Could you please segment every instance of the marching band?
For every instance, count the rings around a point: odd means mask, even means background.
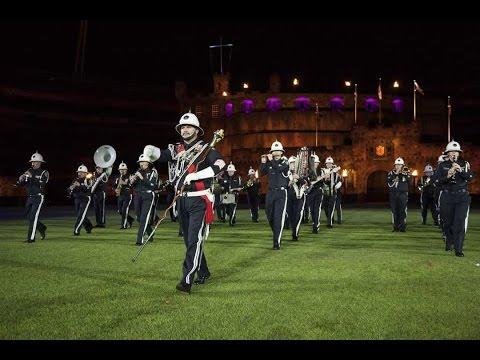
[[[139,225],[135,244],[141,247],[137,255],[149,241],[153,241],[155,232],[170,210],[170,221],[178,222],[185,246],[185,256],[180,280],[175,289],[189,295],[193,284],[204,284],[211,274],[207,264],[204,248],[216,210],[218,221],[235,225],[239,194],[246,191],[252,222],[259,223],[260,186],[259,173],[268,177],[268,186],[265,201],[265,214],[272,232],[273,250],[280,250],[283,230],[289,228],[292,234],[292,241],[298,241],[301,224],[312,222],[312,233],[318,234],[323,205],[329,230],[333,228],[335,210],[338,224],[344,223],[341,202],[342,178],[332,156],[328,156],[321,168],[319,156],[304,146],[295,154],[286,159],[283,144],[277,140],[272,143],[268,154],[261,155],[258,171],[250,167],[245,184],[232,162],[227,166],[221,154],[214,147],[223,137],[223,130],[216,131],[210,144],[202,140],[203,130],[196,115],[189,113],[183,114],[175,128],[182,140],[163,149],[150,145],[146,145],[137,162],[140,168],[129,175],[127,164],[122,161],[112,184],[116,197],[121,230],[132,228],[134,219],[129,213],[133,203]],[[454,250],[456,256],[463,257],[463,246],[467,229],[470,203],[468,184],[474,176],[469,163],[460,156],[463,151],[457,141],[450,141],[439,158],[436,169],[427,164],[417,186],[420,193],[422,224],[427,224],[427,215],[430,210],[434,224],[442,230],[446,251]],[[86,215],[91,204],[94,208],[97,227],[106,227],[105,208],[108,181],[117,154],[111,146],[103,145],[93,154],[97,170],[92,175],[83,163],[78,167],[76,177],[68,188],[68,197],[73,198],[76,214],[73,235],[79,237],[82,226],[89,234],[94,227]],[[16,185],[27,187],[26,213],[29,224],[26,243],[35,242],[36,231],[45,239],[47,227],[39,220],[50,172],[41,168],[45,162],[41,154],[35,152],[30,159],[31,167],[18,178]],[[387,185],[394,232],[405,232],[407,227],[407,207],[412,173],[401,156],[394,161],[394,167],[387,175]],[[168,207],[162,219],[155,213],[160,192],[166,190]],[[168,180],[163,184],[154,166],[155,162],[168,164]]]

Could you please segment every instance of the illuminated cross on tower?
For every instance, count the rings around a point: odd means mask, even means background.
[[[222,37],[220,37],[220,44],[216,45],[210,45],[209,48],[212,49],[216,48],[220,48],[220,74],[223,75],[223,49],[224,47],[228,47],[232,48],[233,46],[233,44],[223,44],[222,41]],[[232,51],[230,51],[229,61],[229,63],[231,59],[231,55]]]

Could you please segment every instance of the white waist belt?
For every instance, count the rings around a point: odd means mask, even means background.
[[[212,192],[208,189],[206,189],[204,190],[191,192],[183,193],[182,196],[193,197],[197,196],[210,195],[211,193]]]

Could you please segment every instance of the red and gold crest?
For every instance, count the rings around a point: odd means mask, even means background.
[[[375,148],[375,152],[377,156],[381,157],[385,156],[385,147],[381,145],[379,145]]]

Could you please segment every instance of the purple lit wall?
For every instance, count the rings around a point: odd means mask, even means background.
[[[379,103],[377,99],[373,97],[368,97],[365,101],[365,110],[368,112],[375,112],[379,110]]]
[[[310,100],[309,98],[304,96],[299,96],[301,97],[297,97],[295,101],[295,107],[298,109],[296,110],[305,111],[310,109]]]
[[[330,106],[332,111],[337,112],[342,111],[344,107],[344,99],[343,97],[335,96],[330,99]]]
[[[225,104],[225,113],[227,117],[231,117],[233,114],[233,110],[234,108],[233,103],[229,102]]]
[[[279,110],[280,110],[281,106],[282,106],[280,98],[276,97],[271,97],[266,100],[266,106],[269,111],[275,112]]]
[[[248,113],[252,112],[254,107],[254,103],[253,100],[249,99],[245,99],[247,100],[242,101],[242,110],[244,113]]]
[[[392,102],[392,110],[394,113],[398,113],[402,112],[404,108],[404,104],[403,100],[402,100],[398,98],[394,98]]]

